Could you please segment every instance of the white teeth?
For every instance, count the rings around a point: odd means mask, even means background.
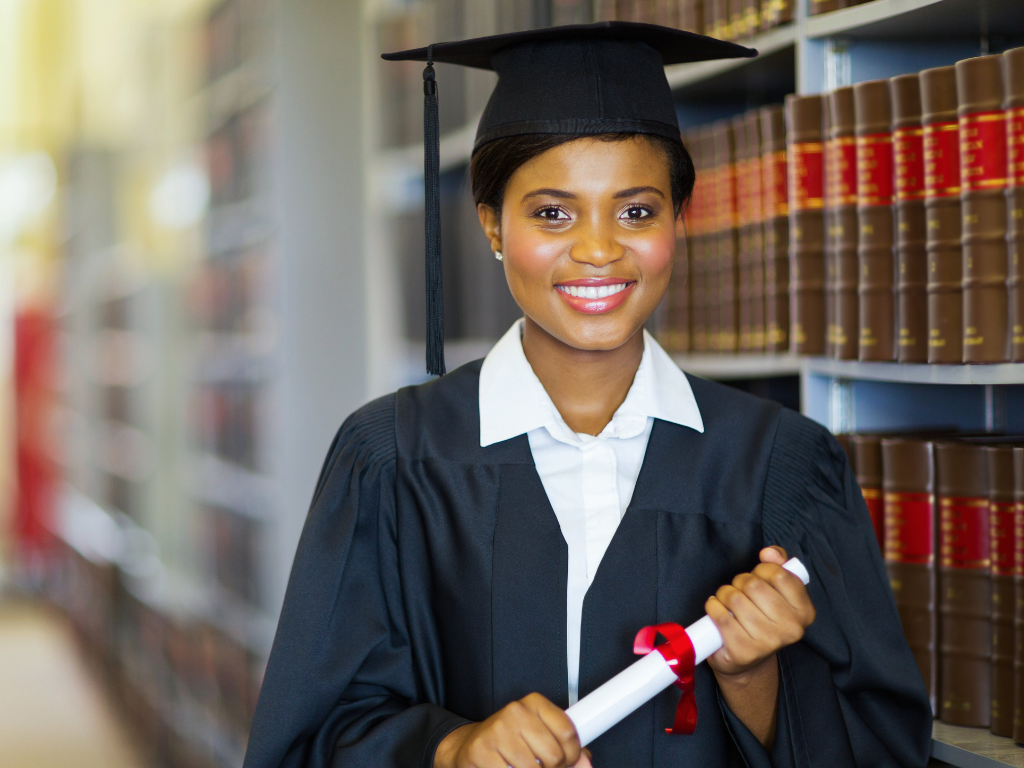
[[[560,285],[556,287],[560,290],[572,296],[582,298],[592,299],[605,298],[615,294],[625,289],[627,284],[625,283],[597,286],[574,286],[576,285],[564,286]]]

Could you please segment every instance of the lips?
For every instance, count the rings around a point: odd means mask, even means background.
[[[599,314],[611,311],[621,305],[628,298],[637,282],[614,278],[584,278],[560,283],[555,286],[561,297],[573,310],[589,314]]]

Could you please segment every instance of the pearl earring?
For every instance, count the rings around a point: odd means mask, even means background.
[[[497,249],[494,253],[495,258],[499,261],[503,261],[503,255],[501,251]]]

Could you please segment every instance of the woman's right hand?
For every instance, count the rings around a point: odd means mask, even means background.
[[[588,752],[581,748],[575,727],[563,710],[538,693],[532,693],[520,700],[511,703],[481,723],[467,724],[448,734],[440,743],[435,753],[434,768],[538,768],[592,768]]]

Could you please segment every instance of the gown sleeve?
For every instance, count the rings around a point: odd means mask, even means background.
[[[395,530],[395,400],[392,394],[358,410],[343,424],[327,456],[299,543],[251,730],[244,768],[310,768],[360,766],[388,768],[430,768],[437,744],[453,729],[468,722],[437,705],[415,671],[402,604]]]
[[[802,641],[779,652],[780,684],[776,738],[770,755],[719,698],[723,714],[736,745],[751,768],[803,768],[811,766],[925,766],[929,759],[932,717],[929,701],[918,667],[905,640],[870,517],[844,451],[826,429],[795,413],[783,410],[764,489],[763,518],[764,543],[782,545],[790,556],[800,557],[810,572],[809,592],[818,614]]]

